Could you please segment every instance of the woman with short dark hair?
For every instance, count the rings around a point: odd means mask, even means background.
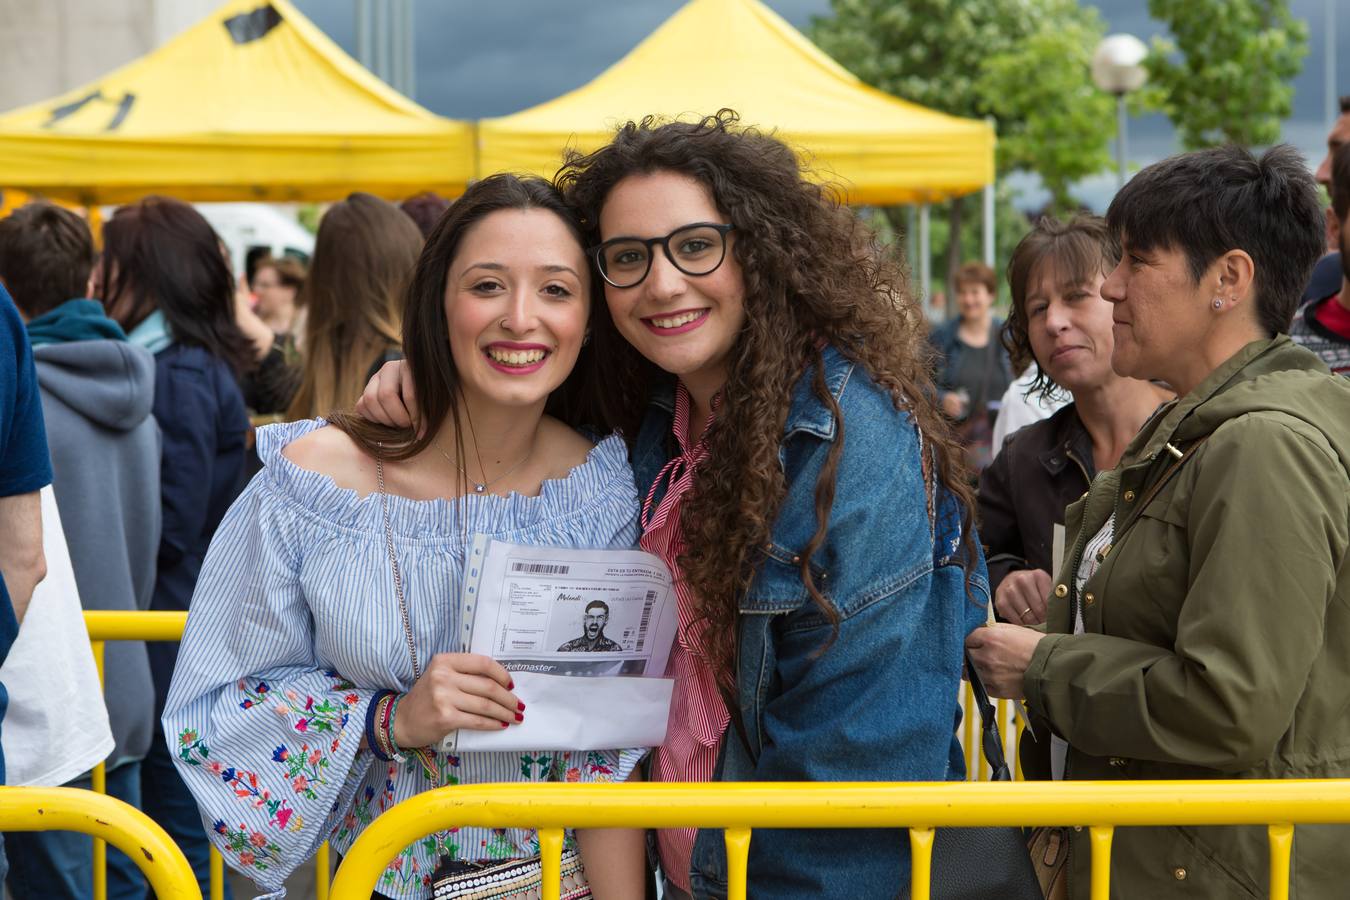
[[[992,442],[993,426],[1000,400],[1013,378],[1009,356],[998,339],[1003,323],[992,313],[997,291],[997,276],[988,265],[970,261],[955,272],[953,286],[957,299],[958,316],[933,329],[929,341],[937,354],[935,378],[942,410],[953,423],[973,469],[977,472],[989,464],[993,453]]]
[[[1067,552],[1048,601],[1048,634],[1008,623],[975,630],[966,645],[992,694],[1026,700],[1033,730],[1022,746],[1028,773],[1091,780],[1347,777],[1350,773],[1350,576],[1350,386],[1286,336],[1300,291],[1321,250],[1320,206],[1315,184],[1295,150],[1281,145],[1258,157],[1230,146],[1175,157],[1145,168],[1115,196],[1106,219],[1123,252],[1100,292],[1113,306],[1113,366],[1118,375],[1165,381],[1179,395],[1146,423],[1113,470],[1098,475],[1086,497],[1067,510]],[[1264,827],[1117,827],[1112,847],[1113,896],[1164,898],[1266,897],[1269,855]],[[1291,897],[1332,897],[1344,894],[1343,859],[1350,827],[1299,826],[1293,845]],[[1089,854],[1086,832],[1070,832],[1070,894],[1087,897]]]

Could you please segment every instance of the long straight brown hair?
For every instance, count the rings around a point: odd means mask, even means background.
[[[407,428],[391,428],[345,412],[332,415],[329,422],[346,433],[368,454],[389,460],[409,459],[427,448],[447,415],[453,422],[459,459],[465,458],[459,410],[460,378],[450,346],[445,301],[449,269],[466,234],[483,219],[496,211],[540,209],[557,214],[581,247],[585,246],[576,216],[552,185],[540,178],[498,173],[474,184],[444,214],[428,238],[413,270],[404,307],[402,342],[406,362],[419,405],[419,420]],[[606,425],[588,415],[597,405],[591,400],[593,359],[584,346],[575,369],[550,398],[547,411],[570,424]],[[592,278],[590,304],[592,316],[597,305]]]
[[[310,269],[295,305],[306,309],[301,385],[287,412],[290,419],[309,418],[354,404],[364,387],[372,364],[385,352],[399,347],[404,290],[422,245],[422,235],[413,222],[395,206],[370,194],[356,193],[330,207],[320,222]]]
[[[103,249],[100,259],[100,297],[110,317],[129,332],[157,310],[163,314],[169,332],[175,343],[200,347],[229,364],[237,376],[253,368],[253,346],[238,327],[234,313],[234,281],[214,230],[193,206],[173,198],[151,196],[117,209],[103,227]]]

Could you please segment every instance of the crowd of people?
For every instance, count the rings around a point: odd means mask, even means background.
[[[114,643],[107,658],[107,725],[61,753],[106,759],[109,790],[168,829],[206,886],[208,845],[272,897],[325,840],[342,856],[371,821],[400,801],[435,787],[482,782],[957,781],[966,775],[954,724],[965,659],[993,695],[1024,701],[1030,724],[1021,748],[1028,778],[1095,779],[1350,777],[1350,658],[1339,652],[1350,633],[1350,351],[1350,144],[1334,136],[1322,168],[1333,206],[1324,218],[1314,178],[1291,148],[1202,150],[1149,165],[1118,193],[1105,216],[1035,222],[1007,264],[1008,321],[993,315],[1001,279],[979,263],[957,271],[958,318],[930,330],[898,260],[779,140],[723,112],[696,122],[631,121],[592,154],[572,154],[552,181],[503,173],[473,184],[453,204],[425,194],[398,206],[359,192],[327,209],[311,260],[253,259],[241,287],[213,230],[189,204],[154,196],[115,211],[96,242],[78,214],[39,201],[0,221],[4,385],[0,421],[0,657],[38,601],[46,565],[38,490],[51,483],[83,608],[188,610],[182,643]],[[678,614],[669,727],[659,748],[445,752],[436,748],[453,732],[510,730],[531,715],[530,699],[497,660],[459,650],[460,589],[476,534],[527,545],[647,550],[673,573]],[[724,897],[729,863],[718,831],[585,829],[566,834],[564,897]],[[1117,828],[1113,896],[1263,897],[1269,861],[1261,828]],[[894,897],[909,878],[909,842],[893,831],[762,829],[749,847],[752,890],[773,897]],[[431,835],[395,856],[377,883],[377,898],[527,896],[540,879],[538,838],[531,830],[463,828]],[[89,838],[8,833],[10,888],[18,898],[89,896]],[[1296,896],[1336,897],[1343,826],[1299,826],[1293,852]],[[1066,829],[1069,896],[1088,895],[1086,834]],[[111,852],[109,897],[145,896],[136,866]],[[1014,410],[1030,422],[1002,440],[998,420]],[[8,724],[36,697],[11,693]],[[1334,291],[1313,270],[1330,264],[1342,272]],[[83,764],[60,780],[87,787]]]

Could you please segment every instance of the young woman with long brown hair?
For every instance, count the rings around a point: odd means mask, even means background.
[[[920,315],[895,264],[832,193],[806,179],[792,150],[724,113],[693,123],[628,123],[607,147],[566,164],[558,183],[581,212],[607,302],[595,319],[594,344],[606,387],[602,416],[626,437],[644,506],[642,546],[662,556],[676,573],[681,625],[673,662],[675,695],[666,743],[653,755],[655,780],[939,780],[962,777],[953,731],[964,635],[984,619],[988,593],[984,567],[970,526],[972,499],[959,452],[934,404]],[[909,853],[903,835],[894,832],[757,830],[750,851],[750,877],[756,893],[777,898],[894,895],[907,876]],[[657,837],[668,896],[723,896],[726,882],[725,851],[717,831],[668,830]],[[403,421],[399,366],[387,366],[367,389],[362,408],[389,421]]]
[[[202,570],[163,722],[178,753],[178,766],[229,864],[271,892],[327,838],[344,854],[371,819],[403,799],[439,785],[504,781],[603,781],[625,779],[643,751],[442,753],[429,749],[457,729],[500,730],[530,715],[505,668],[486,656],[458,652],[460,600],[469,536],[480,533],[518,544],[630,548],[637,538],[638,500],[622,441],[612,437],[596,445],[544,410],[552,395],[568,385],[589,324],[592,284],[576,219],[551,186],[542,180],[495,176],[472,186],[431,234],[413,275],[403,333],[408,370],[423,400],[422,428],[383,428],[347,414],[262,428],[257,441],[264,467],[229,512]],[[532,830],[463,828],[405,847],[378,880],[378,897],[424,900],[437,874],[538,891],[538,841]],[[569,898],[627,899],[643,893],[641,833],[610,830],[579,833],[564,862]]]
[[[296,337],[303,358],[301,383],[286,412],[290,420],[320,416],[353,404],[374,367],[399,354],[403,295],[424,240],[416,225],[394,205],[368,194],[358,192],[331,206],[320,221],[312,262],[296,304],[305,309],[304,332]]]

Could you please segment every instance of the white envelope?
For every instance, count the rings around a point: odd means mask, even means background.
[[[523,722],[492,731],[461,730],[448,735],[441,745],[442,752],[553,750],[599,750],[655,747],[664,742],[674,681],[666,677],[603,676],[583,678],[514,671],[515,693],[526,706]]]

